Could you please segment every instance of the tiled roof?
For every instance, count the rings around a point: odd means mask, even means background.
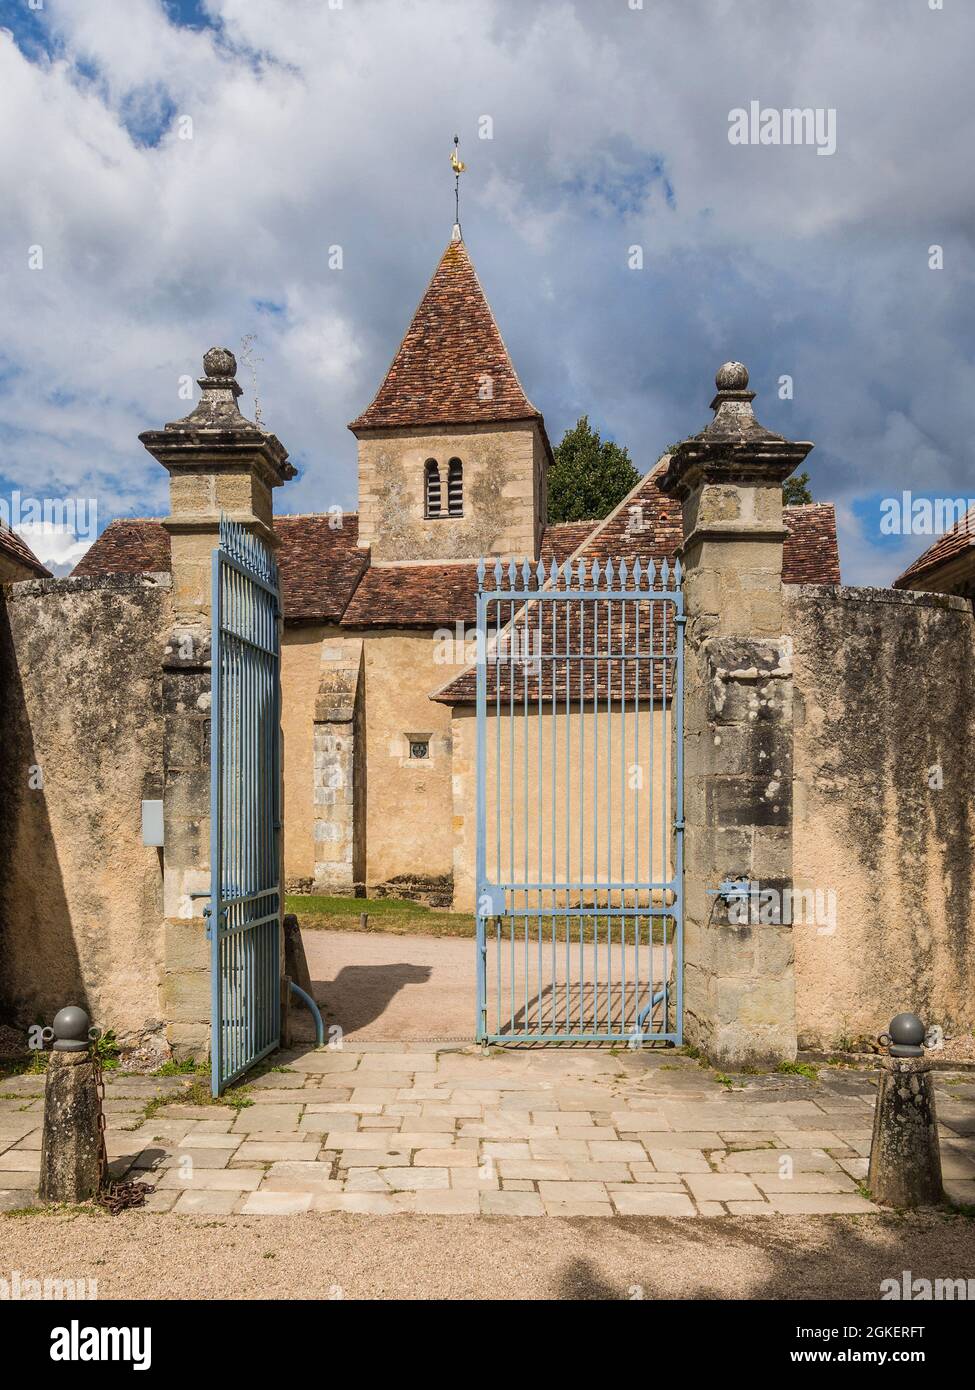
[[[278,555],[284,613],[287,622],[338,621],[369,562],[369,551],[357,548],[358,522],[357,513],[344,513],[342,528],[335,527],[331,515],[276,516],[275,527],[283,540]],[[121,519],[111,522],[72,572],[76,576],[165,571],[170,569],[170,536],[157,519]]]
[[[286,622],[339,621],[369,565],[369,550],[357,547],[358,529],[358,513],[343,513],[341,528],[334,526],[334,518],[328,515],[275,516],[274,526],[281,539],[278,557],[284,615]]]
[[[783,582],[793,584],[839,584],[841,580],[834,506],[830,503],[815,503],[783,508],[783,521],[788,533],[783,548]]]
[[[538,419],[542,417],[524,393],[463,241],[450,241],[372,403],[349,427],[354,431],[375,428]],[[490,395],[485,391],[485,383],[490,383]]]
[[[603,565],[624,559],[631,570],[634,560],[653,561],[659,567],[665,558],[671,565],[682,536],[681,504],[659,490],[669,460],[665,457],[650,471],[604,523],[597,523],[579,550],[578,559]],[[813,504],[782,511],[787,534],[783,547],[783,580],[787,583],[838,583],[840,577],[833,504]],[[576,657],[588,650],[581,605],[568,604],[569,630],[565,630],[565,619],[549,613],[559,605],[530,606],[515,617],[523,632],[528,632],[529,651],[547,653],[568,651]],[[528,680],[527,698],[538,698],[538,681],[532,682],[523,665],[510,667],[501,662],[496,669],[500,689],[488,692],[506,699],[513,679],[520,699],[525,693],[523,683]],[[434,699],[448,704],[473,702],[476,694],[476,672],[472,666],[433,695]],[[551,661],[542,665],[541,694],[550,695],[553,675],[557,675],[564,693],[566,675],[557,673]],[[640,619],[644,653],[649,649],[650,604],[644,604]],[[587,662],[576,662],[571,680],[591,681],[591,666],[586,676]],[[607,632],[607,605],[595,604],[602,631]],[[672,638],[661,628],[659,612],[654,618],[658,639],[665,638],[672,651]],[[655,665],[653,676],[658,694],[664,671],[663,664]],[[650,668],[645,663],[642,674],[647,683],[642,693],[649,694]],[[502,622],[508,620],[506,605],[502,603]],[[552,622],[562,627],[552,632]]]
[[[595,519],[575,522],[549,524],[544,530],[541,548],[541,557],[549,564],[553,558],[561,565],[586,539],[599,524]]]
[[[434,627],[476,620],[476,566],[472,563],[371,566],[368,550],[357,548],[358,516],[346,512],[342,528],[334,528],[329,515],[277,516],[274,524],[282,539],[278,555],[286,622],[341,621],[345,627]],[[663,464],[653,470],[605,522],[590,521],[550,525],[542,538],[542,559],[560,564],[581,547],[586,561],[672,559],[681,538],[680,506],[657,487]],[[123,519],[112,521],[72,573],[78,575],[164,571],[170,568],[169,537],[160,521],[152,519]],[[834,518],[831,504],[785,509],[784,580],[791,583],[834,583],[840,581]]]
[[[452,625],[456,622],[473,623],[476,617],[476,565],[472,564],[422,564],[373,566],[365,573],[342,619],[344,627],[416,627]]]
[[[48,578],[52,577],[50,571],[39,561],[25,541],[15,532],[0,521],[0,552],[8,559],[16,564],[23,565],[32,571],[37,577]]]
[[[72,571],[72,577],[87,577],[115,573],[145,573],[168,572],[171,568],[169,535],[157,518],[123,518],[111,521]]]
[[[913,580],[927,574],[960,555],[975,544],[975,507],[971,507],[951,530],[945,532],[892,583],[894,588],[911,589]]]

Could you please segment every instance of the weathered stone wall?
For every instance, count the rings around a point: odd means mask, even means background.
[[[835,931],[828,920],[794,927],[799,1045],[832,1045],[881,1032],[895,1013],[907,1009],[951,1032],[975,1026],[975,621],[970,602],[960,598],[889,590],[786,586],[787,617],[795,638],[794,886],[835,892]]]
[[[284,806],[284,877],[286,885],[301,885],[306,888],[314,876],[315,848],[314,832],[316,811],[314,799],[315,762],[314,752],[315,704],[321,673],[323,641],[336,630],[323,624],[296,627],[284,626],[281,659]]]
[[[544,520],[545,455],[539,428],[535,421],[496,424],[446,427],[421,434],[411,430],[391,430],[368,435],[359,441],[359,545],[371,546],[373,562],[473,558],[494,554],[534,557]],[[440,463],[443,490],[443,511],[447,506],[447,464],[451,457],[460,457],[464,467],[464,517],[425,519],[425,461],[432,457]]]
[[[369,888],[401,876],[435,878],[450,876],[453,859],[450,723],[450,708],[429,699],[430,692],[442,686],[452,671],[435,660],[440,649],[433,632],[384,629],[363,633],[366,767],[366,881]],[[429,738],[429,758],[417,761],[409,757],[409,736]]]
[[[49,1019],[64,1003],[82,1004],[102,1028],[113,1028],[122,1040],[165,1046],[159,993],[163,904],[161,850],[141,845],[141,801],[163,796],[162,656],[165,637],[171,623],[169,575],[27,581],[5,590],[0,613],[0,1010],[20,1023]]]

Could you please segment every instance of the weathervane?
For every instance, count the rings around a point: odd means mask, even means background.
[[[465,171],[466,165],[459,157],[458,149],[459,143],[459,137],[456,133],[453,138],[454,148],[451,154],[451,166],[455,175],[455,230],[456,238],[460,240],[459,199],[459,182],[460,174]]]

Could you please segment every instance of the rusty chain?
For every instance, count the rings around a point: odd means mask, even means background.
[[[98,1186],[95,1198],[96,1204],[108,1210],[114,1215],[124,1210],[145,1205],[148,1196],[154,1189],[147,1184],[137,1181],[119,1182],[109,1177],[105,1132],[106,1122],[104,1109],[105,1095],[105,1085],[103,1068],[96,1052],[93,1048],[90,1054],[93,1067],[98,1105],[97,1125],[99,1134],[98,1177]]]

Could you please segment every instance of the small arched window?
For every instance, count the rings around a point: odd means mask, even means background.
[[[442,503],[440,474],[437,460],[431,458],[426,461],[425,468],[425,518],[436,518],[442,516],[441,503]]]
[[[463,465],[461,460],[457,457],[450,459],[448,466],[448,515],[454,517],[463,516]]]

